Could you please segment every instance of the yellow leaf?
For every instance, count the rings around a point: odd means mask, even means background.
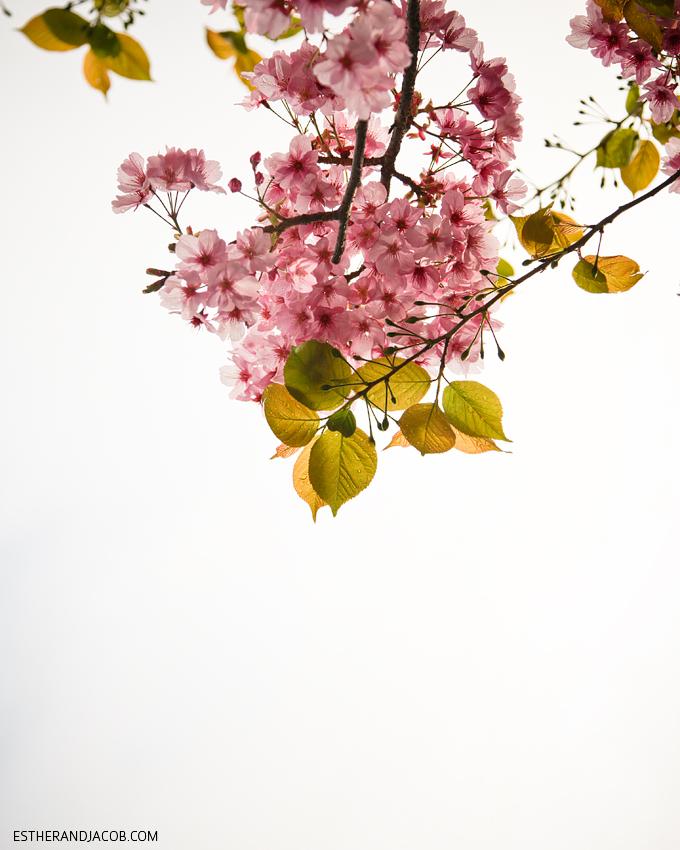
[[[293,483],[296,491],[300,498],[308,504],[312,512],[314,523],[316,520],[316,516],[319,508],[328,505],[316,492],[312,486],[309,477],[309,459],[313,445],[318,439],[318,435],[314,440],[305,447],[296,460],[293,472]]]
[[[451,426],[455,436],[455,443],[454,448],[468,454],[478,454],[490,451],[503,451],[490,438],[469,436]]]
[[[453,448],[455,441],[455,436],[446,417],[436,403],[429,404],[417,404],[410,407],[406,410],[399,421],[402,430],[408,442],[420,451],[422,455],[446,452]]]
[[[230,42],[219,34],[206,28],[207,43],[215,55],[219,58],[224,60],[235,56],[238,52]]]
[[[81,45],[68,43],[58,38],[47,25],[42,15],[39,15],[30,20],[20,31],[26,35],[34,44],[44,50],[57,51],[65,51],[74,49]]]
[[[276,448],[275,454],[269,459],[288,458],[294,456],[300,451],[300,447],[292,447],[282,443]]]
[[[115,56],[109,56],[104,59],[107,68],[121,76],[130,79],[151,81],[149,60],[144,50],[136,40],[124,33],[116,33],[121,45],[120,52]]]
[[[555,241],[552,246],[555,247],[555,242],[561,248],[566,248],[584,235],[583,227],[575,222],[572,218],[563,213],[553,211],[552,214],[553,221],[556,227],[555,234]]]
[[[398,446],[399,447],[410,447],[411,445],[406,438],[401,430],[398,430],[394,435],[391,441],[388,445],[384,447],[383,451],[389,448]]]
[[[239,78],[246,86],[252,90],[255,88],[250,81],[242,76],[243,73],[253,71],[255,67],[262,59],[260,55],[254,51],[247,48],[245,53],[239,50],[228,40],[219,33],[206,29],[206,34],[207,42],[210,48],[217,57],[224,60],[231,58],[235,58],[234,70]]]
[[[653,180],[658,172],[660,163],[660,154],[655,144],[650,140],[643,140],[637,153],[631,162],[620,170],[622,181],[634,194],[646,188]]]
[[[247,54],[243,54],[239,53],[234,64],[234,69],[242,82],[250,89],[254,91],[256,87],[251,84],[249,79],[243,77],[243,73],[248,72],[252,72],[257,64],[262,61],[262,57],[254,51],[249,49]]]
[[[572,271],[572,275],[578,286],[591,293],[614,293],[626,291],[632,288],[644,275],[640,270],[638,263],[627,257],[619,255],[609,257],[590,255],[580,260]]]
[[[103,61],[95,55],[91,49],[85,54],[84,67],[84,74],[87,82],[93,87],[101,91],[106,96],[107,92],[110,87],[110,78],[106,66]]]

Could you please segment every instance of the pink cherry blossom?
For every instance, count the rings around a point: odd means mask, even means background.
[[[112,203],[113,210],[116,214],[131,210],[135,210],[141,205],[146,203],[152,195],[150,184],[146,171],[144,158],[139,153],[131,153],[127,159],[123,162],[118,171],[118,189],[125,194],[117,196]]]

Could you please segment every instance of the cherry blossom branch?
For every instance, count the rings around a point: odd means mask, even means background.
[[[335,265],[340,262],[344,250],[347,230],[352,203],[357,189],[361,181],[368,124],[368,120],[361,120],[356,123],[354,152],[350,177],[338,212],[339,216],[339,227],[332,261]]]
[[[389,372],[373,381],[368,383],[349,400],[349,405],[363,397],[372,389],[384,382],[388,382],[396,373],[421,357],[428,351],[443,343],[447,344],[467,323],[478,316],[488,313],[490,308],[521,284],[550,268],[555,268],[560,261],[570,253],[577,252],[597,234],[601,234],[605,227],[612,223],[624,213],[656,195],[680,178],[680,169],[666,180],[646,193],[621,206],[595,224],[588,227],[586,232],[582,237],[559,252],[539,261],[535,267],[519,278],[500,287],[490,299],[469,314],[464,315],[456,326],[440,336],[422,343],[417,351],[392,368]]]
[[[403,139],[410,125],[412,104],[418,67],[419,46],[421,26],[420,21],[420,0],[408,0],[407,15],[407,37],[406,42],[412,57],[411,62],[404,72],[399,104],[389,145],[383,157],[383,162],[381,174],[381,182],[386,188],[388,198],[391,180],[394,173],[396,159],[401,147]]]
[[[269,225],[263,228],[264,233],[280,233],[291,227],[319,222],[338,220],[340,215],[340,208],[337,209],[303,214],[282,219],[277,225]]]

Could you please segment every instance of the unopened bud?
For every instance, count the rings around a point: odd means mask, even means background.
[[[254,170],[259,164],[261,160],[261,153],[258,151],[251,156],[250,159],[251,166],[252,166]]]
[[[236,178],[232,178],[227,185],[232,193],[237,193],[241,192],[242,184],[240,180]]]
[[[263,173],[259,172],[258,171],[255,175],[255,182],[257,186],[261,185],[264,181],[264,177]]]

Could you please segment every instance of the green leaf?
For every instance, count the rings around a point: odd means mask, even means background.
[[[625,4],[626,0],[595,0],[595,2],[602,10],[605,19],[612,21],[620,21],[623,16],[623,7]]]
[[[312,440],[318,429],[320,420],[318,414],[308,408],[292,397],[286,388],[280,384],[272,383],[265,390],[263,394],[263,402],[265,417],[269,426],[275,435],[285,444],[292,447],[306,445]]]
[[[454,428],[472,437],[489,437],[510,442],[503,432],[502,423],[502,405],[494,392],[476,381],[454,381],[445,388],[442,398],[443,407],[448,420]]]
[[[42,14],[31,19],[20,31],[28,37],[34,44],[42,49],[54,51],[65,51],[77,48],[87,41],[88,22],[83,18],[65,9],[48,9]]]
[[[597,149],[597,156],[596,167],[613,168],[621,168],[627,165],[634,155],[639,138],[638,132],[631,128],[622,128],[610,132],[602,139]]]
[[[513,268],[507,260],[501,258],[498,263],[496,270],[497,274],[505,278],[512,278],[515,272]]]
[[[542,208],[527,216],[516,217],[510,216],[516,228],[520,242],[527,252],[534,258],[544,256],[549,252],[554,240],[554,226],[551,214],[551,207]]]
[[[638,4],[651,13],[666,18],[674,18],[675,16],[673,0],[638,0]]]
[[[296,460],[293,471],[293,484],[296,491],[300,498],[308,504],[312,512],[314,522],[316,522],[317,513],[319,509],[327,504],[312,487],[309,476],[309,465],[310,455],[312,448],[319,437],[315,437],[313,441],[304,448]]]
[[[655,144],[650,140],[643,140],[634,158],[628,165],[621,168],[621,177],[624,183],[634,194],[646,188],[653,180],[658,172],[660,164],[660,154]]]
[[[348,408],[337,411],[331,415],[327,422],[327,427],[329,431],[338,432],[346,437],[351,437],[356,430],[356,420],[352,411]]]
[[[558,253],[578,239],[583,235],[583,228],[565,214],[552,211],[551,207],[545,207],[528,216],[509,216],[515,226],[520,242],[530,255],[535,258],[545,257]]]
[[[671,121],[658,124],[651,122],[652,129],[652,133],[655,139],[665,146],[671,137],[680,137],[680,130],[677,128],[680,121],[680,113],[675,109]]]
[[[629,290],[645,275],[640,272],[640,266],[631,259],[621,255],[596,258],[594,255],[589,255],[578,262],[571,274],[579,287],[589,292],[597,294],[604,293],[615,293]],[[597,268],[594,264],[597,259]]]
[[[431,383],[431,378],[424,368],[414,363],[409,363],[389,378],[389,390],[386,391],[385,383],[380,383],[367,392],[367,399],[381,409],[390,411],[402,410],[420,401],[429,390]],[[385,377],[397,366],[405,362],[403,358],[390,358],[382,357],[362,365],[357,371],[361,379],[367,384]]]
[[[69,10],[58,8],[47,9],[43,14],[43,18],[47,26],[58,39],[75,47],[82,46],[88,39],[88,33],[89,27],[88,23],[85,19]]]
[[[375,445],[363,431],[358,428],[350,438],[338,432],[326,431],[313,445],[310,453],[309,466],[309,479],[314,490],[321,498],[329,504],[334,516],[342,505],[355,496],[369,485],[375,474],[377,467],[377,453]]]
[[[114,17],[120,15],[128,6],[130,0],[95,0],[95,8],[103,13],[106,17]]]
[[[238,31],[224,31],[217,34],[223,42],[225,41],[231,45],[237,52],[245,54],[248,52],[248,48],[246,44],[244,32]],[[220,58],[230,58],[227,56],[220,56]],[[213,51],[218,55],[219,55],[216,50]],[[217,41],[214,46],[218,46]]]
[[[144,50],[136,40],[124,33],[119,33],[117,37],[120,45],[120,51],[116,56],[105,59],[105,63],[110,70],[125,78],[137,80],[151,81],[149,60]]]
[[[629,115],[640,112],[642,106],[639,102],[640,93],[639,86],[635,83],[630,85],[626,101],[626,110]]]
[[[122,48],[119,35],[103,24],[100,23],[91,28],[89,31],[87,40],[96,56],[103,59],[108,59],[116,57],[120,54]]]
[[[624,7],[624,14],[626,21],[631,29],[644,41],[648,43],[658,53],[662,52],[663,48],[662,39],[662,33],[660,28],[652,16],[646,15],[636,0],[628,0]]]
[[[447,452],[455,446],[455,436],[444,414],[436,403],[413,405],[406,410],[399,421],[401,431],[410,444],[420,451],[422,455]]]
[[[105,97],[110,86],[110,80],[106,66],[103,61],[96,56],[90,48],[85,55],[83,70],[86,80],[92,87],[101,91]],[[151,284],[143,292],[151,292],[159,290],[164,284],[166,279],[162,279]]]
[[[341,405],[349,395],[352,381],[352,371],[348,363],[341,357],[337,357],[334,353],[335,349],[327,343],[311,340],[293,347],[284,367],[284,379],[286,387],[294,398],[313,410],[333,410]]]

